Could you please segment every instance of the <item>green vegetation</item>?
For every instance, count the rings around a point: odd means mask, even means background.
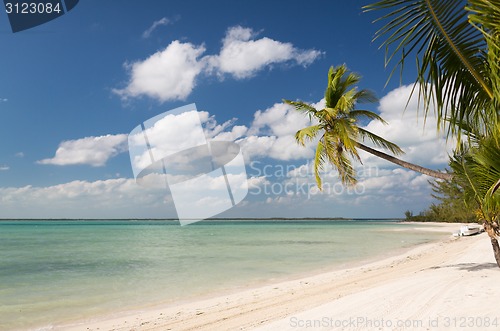
[[[451,179],[442,181],[431,181],[429,182],[432,187],[433,192],[432,196],[437,199],[439,203],[434,203],[426,210],[414,216],[412,211],[405,211],[405,219],[409,221],[426,222],[434,222],[434,221],[455,223],[472,222],[476,222],[476,216],[472,208],[467,205],[464,200],[464,190],[457,182],[456,180],[457,176]]]
[[[452,201],[463,201],[463,205],[469,210],[474,212],[477,220],[483,224],[490,238],[497,264],[500,268],[500,248],[498,243],[500,215],[500,35],[500,4],[497,0],[383,0],[365,7],[365,10],[390,10],[378,20],[387,21],[386,25],[376,33],[376,38],[386,37],[383,43],[387,51],[387,62],[399,57],[396,67],[402,70],[408,57],[415,56],[418,70],[417,78],[415,82],[425,113],[432,111],[438,115],[438,130],[445,128],[449,137],[456,137],[458,141],[455,153],[450,162],[454,184],[459,188],[456,199],[443,201],[434,208],[438,210],[453,207]],[[452,195],[450,191],[446,196],[451,199]]]

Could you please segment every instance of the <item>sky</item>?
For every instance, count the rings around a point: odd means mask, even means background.
[[[134,128],[151,118],[175,108],[194,103],[203,116],[202,121],[207,137],[235,142],[239,145],[245,161],[249,191],[243,200],[219,217],[344,217],[365,218],[402,217],[406,209],[417,213],[433,203],[428,177],[399,167],[362,152],[362,164],[358,164],[359,184],[353,188],[342,188],[333,169],[326,169],[323,178],[326,189],[321,193],[315,186],[312,165],[314,145],[298,146],[294,139],[295,132],[308,124],[308,119],[283,103],[282,99],[301,100],[321,107],[329,67],[344,64],[362,76],[360,87],[374,91],[381,101],[362,107],[379,113],[389,125],[372,122],[361,123],[364,127],[399,145],[405,152],[401,159],[434,169],[445,169],[453,144],[436,131],[436,120],[430,113],[425,122],[415,97],[408,102],[416,70],[410,64],[400,79],[396,77],[386,83],[392,67],[386,68],[384,49],[379,49],[380,41],[371,40],[381,23],[372,23],[381,13],[363,13],[361,7],[370,1],[311,0],[197,1],[84,0],[62,17],[28,30],[12,33],[5,11],[0,12],[0,27],[2,75],[0,82],[0,120],[3,124],[0,134],[0,218],[177,218],[176,209],[169,191],[136,184],[129,154],[128,135]]]

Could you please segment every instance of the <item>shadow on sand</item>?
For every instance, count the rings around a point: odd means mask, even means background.
[[[471,271],[477,271],[489,269],[499,269],[499,268],[496,263],[458,263],[460,264],[447,265],[432,267],[428,269],[454,268],[456,268],[460,270]]]

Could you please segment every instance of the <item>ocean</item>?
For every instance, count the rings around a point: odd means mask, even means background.
[[[432,226],[383,221],[276,220],[203,221],[182,228],[177,221],[144,220],[0,220],[0,330],[50,330],[51,326],[127,310],[138,310],[158,304],[168,304],[217,293],[288,279],[294,276],[340,268],[360,261],[386,256],[392,252],[443,238],[443,233],[417,229]]]

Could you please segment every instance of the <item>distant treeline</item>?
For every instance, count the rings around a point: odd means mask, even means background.
[[[442,181],[428,181],[432,186],[433,193],[432,196],[437,199],[440,203],[434,203],[427,209],[415,216],[412,211],[408,210],[405,213],[405,219],[408,221],[429,222],[469,223],[477,220],[474,210],[464,202],[464,196],[463,189],[453,180],[446,180]]]

